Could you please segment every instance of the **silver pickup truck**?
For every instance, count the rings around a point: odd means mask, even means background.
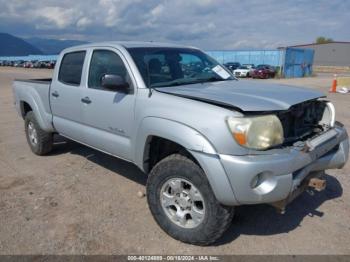
[[[319,91],[255,81],[239,81],[219,63],[197,48],[150,42],[106,42],[84,45],[66,49],[60,54],[52,79],[30,80],[15,80],[13,87],[16,108],[25,122],[25,130],[29,146],[34,153],[40,155],[48,154],[53,149],[53,135],[57,134],[133,163],[148,175],[147,198],[150,209],[156,221],[163,230],[176,239],[198,245],[208,245],[217,240],[231,224],[235,206],[248,204],[269,203],[282,212],[287,204],[306,189],[321,190],[326,186],[322,176],[327,169],[343,168],[348,158],[349,150],[348,135],[343,125],[335,120],[334,106]]]

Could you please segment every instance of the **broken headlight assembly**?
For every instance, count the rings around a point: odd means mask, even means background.
[[[274,146],[282,144],[284,140],[284,134],[282,125],[280,119],[275,115],[262,115],[264,116],[244,117],[240,118],[232,117],[228,117],[226,120],[227,124],[232,135],[238,144],[244,147],[251,149],[260,150],[264,150]]]

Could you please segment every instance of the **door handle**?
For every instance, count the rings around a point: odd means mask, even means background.
[[[59,93],[57,91],[53,91],[55,92],[52,92],[52,96],[57,98],[58,96],[59,98]]]
[[[89,97],[84,97],[86,98],[82,98],[81,101],[86,104],[90,104],[92,102]]]

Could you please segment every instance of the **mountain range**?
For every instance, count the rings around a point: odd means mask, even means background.
[[[85,44],[88,42],[76,40],[64,40],[48,39],[40,38],[34,37],[36,38],[28,38],[24,39],[25,41],[41,50],[44,54],[49,54],[51,55],[58,54],[65,48],[77,45]]]
[[[52,55],[59,54],[63,49],[71,46],[83,44],[88,42],[83,41],[73,40],[62,40],[39,38],[35,37],[31,38],[25,38],[23,39],[12,35],[7,33],[0,33],[0,56],[14,56],[37,55],[43,54]]]
[[[11,35],[6,33],[0,33],[0,56],[19,56],[33,54],[43,54],[43,52],[39,49],[20,38]]]

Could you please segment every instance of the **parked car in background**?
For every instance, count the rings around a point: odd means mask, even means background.
[[[263,65],[259,65],[250,72],[252,78],[259,78],[264,79],[271,78],[275,77],[276,72],[275,71],[274,67],[273,67],[269,65],[261,64]]]
[[[52,60],[53,61],[41,61],[35,60],[29,61],[19,60],[15,61],[7,60],[3,60],[1,61],[0,62],[0,66],[22,67],[25,68],[43,68],[52,69],[55,67],[56,61]]]
[[[21,61],[15,61],[12,66],[17,67],[24,67],[24,63],[26,62],[19,60]]]
[[[226,62],[228,63],[224,63],[223,65],[232,72],[236,69],[242,65],[238,62]]]
[[[28,68],[34,68],[34,65],[32,61],[26,61],[23,66],[23,67]]]
[[[11,67],[15,66],[16,63],[13,61],[5,61],[4,66],[11,66]]]
[[[248,69],[252,69],[256,67],[255,66],[254,64],[242,64],[242,66],[244,66],[248,68]]]
[[[50,61],[48,67],[50,69],[54,69],[56,64],[56,61]]]
[[[233,71],[233,73],[235,76],[236,77],[250,77],[250,71],[251,71],[248,67],[244,66],[241,66],[239,67]]]
[[[40,61],[35,61],[33,64],[33,68],[41,68],[42,64]]]

